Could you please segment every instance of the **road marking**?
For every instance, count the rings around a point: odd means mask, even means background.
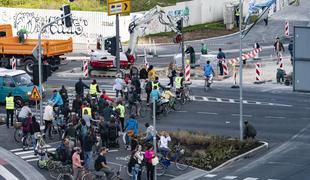
[[[39,159],[40,158],[36,158],[34,159],[28,159],[25,161],[29,162],[38,161]]]
[[[245,115],[244,113],[243,117],[252,117],[252,115]],[[240,114],[232,114],[232,116],[240,116]]]
[[[275,104],[273,103],[267,103],[272,106]]]
[[[4,166],[0,165],[0,175],[5,179],[14,180],[18,180],[18,178],[11,173],[11,172],[7,170]]]
[[[237,178],[237,176],[226,176],[222,179],[232,180]]]
[[[222,102],[222,99],[220,98],[216,98],[217,103],[218,102]]]
[[[175,111],[181,113],[185,113],[189,111]]]
[[[271,116],[267,116],[264,118],[271,119],[285,119],[287,117],[281,117]]]
[[[15,154],[19,156],[24,154],[34,153],[34,151],[33,150],[29,150],[27,151],[17,152],[13,154]],[[57,149],[55,148],[47,148],[47,151],[54,151]],[[22,157],[23,156],[21,156],[21,157]]]
[[[246,177],[248,178],[243,179],[246,180],[257,180],[259,178]]]
[[[257,105],[261,105],[261,102],[256,102]]]
[[[235,103],[234,99],[229,99],[230,104],[231,103]]]
[[[214,174],[208,174],[203,177],[212,178],[218,176]]]
[[[218,115],[218,113],[208,112],[198,112],[196,113],[201,114],[214,115]]]
[[[244,104],[248,104],[248,101],[247,100],[243,100],[243,102]]]
[[[208,101],[210,100],[206,97],[202,97],[204,101]]]
[[[14,153],[15,152],[19,151],[23,151],[23,148],[19,148],[15,149],[9,150]],[[48,148],[52,147],[48,144],[44,147]],[[33,147],[30,147],[29,150],[33,150]]]

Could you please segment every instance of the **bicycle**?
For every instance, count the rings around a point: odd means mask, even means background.
[[[213,82],[213,75],[211,75],[206,77],[205,78],[204,91],[206,92],[210,90],[211,89],[211,85]]]
[[[184,155],[185,151],[181,146],[179,142],[178,145],[175,146],[173,151],[175,152],[173,157],[171,159],[167,159],[162,156],[159,161],[158,165],[156,167],[158,177],[164,175],[166,171],[171,164],[172,161],[175,165],[177,169],[182,171],[186,170],[189,166],[187,163]]]
[[[192,91],[190,87],[191,82],[184,82],[184,87],[180,89],[180,94],[179,94],[181,102],[181,104],[185,105],[184,104],[188,101],[191,101],[191,97]]]
[[[172,97],[167,104],[167,113],[170,113],[172,111],[180,111],[182,107],[182,105],[180,99],[175,98],[177,97]]]
[[[31,133],[27,133],[25,137],[23,136],[21,140],[23,148],[23,150],[27,150],[25,149],[29,150],[32,144],[32,138],[30,134]]]
[[[91,171],[87,173],[82,176],[82,180],[103,180],[107,179],[107,178],[105,174],[103,176],[102,171]],[[111,179],[123,180],[122,179],[120,176],[121,168],[125,166],[121,165],[118,165],[119,167],[119,169],[117,170],[114,168],[112,168],[112,170],[114,173],[114,174]]]
[[[51,163],[49,163],[47,168],[48,168],[50,176],[51,177],[55,179],[60,175],[58,174],[71,174],[72,172],[72,168],[70,164],[64,165],[63,166],[63,162],[58,161],[54,161]]]
[[[14,125],[15,130],[14,131],[14,138],[15,142],[20,143],[22,142],[23,133],[22,128],[22,122],[16,122]]]

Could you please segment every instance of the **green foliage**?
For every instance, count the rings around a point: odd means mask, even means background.
[[[69,0],[1,0],[0,2],[0,6],[6,7],[25,8],[47,9],[58,9],[64,4],[70,4],[72,10],[91,11],[107,11],[107,0],[76,0],[72,3],[69,2]],[[148,10],[152,8],[156,5],[164,6],[168,6],[176,4],[177,2],[188,1],[186,0],[164,0],[166,1],[158,0],[132,0],[132,4],[133,12],[144,11]]]
[[[193,166],[201,169],[210,170],[224,162],[243,153],[256,147],[260,145],[259,141],[253,140],[240,141],[237,139],[232,139],[227,137],[213,136],[206,134],[202,133],[198,133],[187,131],[181,130],[183,131],[177,131],[169,133],[172,139],[172,147],[179,142],[185,150],[185,155],[190,159],[189,163]]]

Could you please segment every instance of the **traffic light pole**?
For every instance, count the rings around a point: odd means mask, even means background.
[[[119,31],[119,14],[117,14],[116,17],[116,59],[115,57],[117,72],[118,74],[120,71],[120,46],[119,48],[120,43],[119,40],[120,42]]]
[[[65,17],[71,16],[71,13],[70,13],[55,20],[45,25],[41,28],[39,33],[38,36],[38,45],[37,43],[39,53],[38,54],[39,78],[39,92],[42,99],[42,64],[41,45],[41,39],[43,31],[49,26],[55,23],[56,23],[61,20],[67,18]],[[43,125],[43,103],[41,99],[40,102],[40,124]]]

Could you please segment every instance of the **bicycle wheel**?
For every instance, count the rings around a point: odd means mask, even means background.
[[[204,91],[207,92],[208,90],[208,88],[207,85],[208,87],[207,80],[205,80],[204,87]]]
[[[96,179],[96,176],[90,172],[89,173],[85,173],[82,177],[81,179],[84,180],[92,180]]]
[[[67,174],[62,174],[62,173],[58,175],[57,180],[73,180],[73,176],[70,174],[65,173]]]
[[[160,163],[156,165],[156,172],[158,176],[160,176],[164,175],[166,171],[166,167],[161,163]]]
[[[180,156],[175,162],[176,168],[182,171],[186,170],[189,166],[186,161],[184,156]]]
[[[185,94],[183,91],[180,96],[180,100],[182,105],[184,105],[186,103],[186,99]]]
[[[41,169],[43,169],[47,168],[47,164],[46,160],[38,160],[37,162],[37,166]]]
[[[168,109],[168,103],[164,103],[162,106],[162,112],[164,116],[167,116],[169,110]]]
[[[192,91],[188,86],[188,90],[187,88],[185,95],[186,99],[186,101],[190,102],[191,101],[191,97]]]
[[[177,99],[175,99],[174,104],[174,108],[176,111],[180,111],[182,107],[181,101]]]
[[[14,139],[17,143],[21,143],[23,134],[22,131],[22,130],[20,127],[19,129],[15,129],[14,135]]]
[[[55,164],[57,163],[53,163],[53,165],[54,167],[50,169],[49,170],[50,177],[54,178],[55,180],[61,172],[60,166],[61,166],[59,163]]]

